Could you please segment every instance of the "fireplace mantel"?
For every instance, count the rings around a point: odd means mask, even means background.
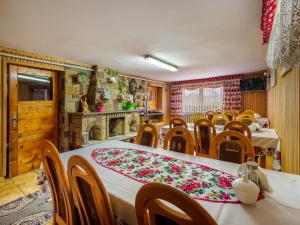
[[[113,118],[124,118],[122,125],[123,126],[122,131],[123,135],[118,135],[121,136],[128,136],[129,134],[136,133],[140,125],[140,118],[141,110],[119,110],[121,111],[103,112],[92,112],[88,113],[78,112],[69,114],[70,135],[69,136],[70,149],[79,148],[88,145],[92,141],[101,141],[109,139],[116,138],[117,136],[112,136],[109,131],[110,125]]]
[[[103,112],[91,112],[87,113],[81,112],[68,113],[71,115],[87,116],[100,115],[112,114],[123,113],[140,113],[144,111],[142,110],[119,110],[119,111]]]

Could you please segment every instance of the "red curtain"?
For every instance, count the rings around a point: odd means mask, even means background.
[[[276,0],[261,0],[263,1],[262,10],[261,29],[263,32],[263,44],[264,44],[268,43],[270,35],[272,29],[273,21],[275,13],[276,5]]]
[[[223,110],[227,110],[234,109],[241,110],[241,96],[240,85],[241,75],[240,74],[236,75],[233,75],[218,77],[203,79],[185,81],[175,82],[171,83],[170,90],[170,112],[171,116],[183,116],[182,102],[182,98],[183,90],[186,89],[209,88],[214,88],[223,87]]]

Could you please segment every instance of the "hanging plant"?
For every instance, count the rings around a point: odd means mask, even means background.
[[[104,72],[108,77],[108,81],[114,83],[118,82],[117,81],[118,76],[120,75],[119,71],[115,69],[115,70],[110,68],[106,68],[105,67]]]
[[[77,78],[79,83],[87,83],[89,79],[88,80],[88,76],[86,72],[84,71],[79,71],[77,74]]]

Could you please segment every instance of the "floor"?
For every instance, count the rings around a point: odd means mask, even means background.
[[[18,198],[22,197],[30,193],[36,192],[36,191],[40,190],[40,185],[37,185],[37,180],[38,170],[34,170],[12,178],[4,178],[0,177],[0,205],[14,200]],[[48,223],[47,225],[52,225],[52,223]]]

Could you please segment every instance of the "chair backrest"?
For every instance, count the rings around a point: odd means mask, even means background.
[[[215,114],[223,114],[224,113],[223,110],[219,109],[217,110],[215,110]]]
[[[176,128],[172,128],[165,134],[163,147],[165,150],[169,150],[177,152],[179,152],[192,155],[194,154],[194,143],[193,138],[189,130],[183,127],[174,127]]]
[[[224,125],[228,123],[229,121],[228,117],[224,114],[216,114],[213,116],[212,123],[215,125]]]
[[[230,121],[231,121],[235,120],[238,115],[239,114],[234,111],[230,110],[231,111],[227,111],[225,114],[229,120]]]
[[[90,165],[88,161],[81,156],[75,155],[76,156],[71,156],[68,162],[68,170],[67,170],[73,193],[78,205],[77,205],[80,218],[81,224],[86,225],[91,225],[95,224],[100,225],[115,225],[113,214],[110,201],[109,196],[102,182],[96,172],[94,168]]]
[[[229,130],[231,131],[225,131],[217,135],[216,135],[211,144],[210,149],[213,158],[225,161],[236,163],[244,163],[248,157],[254,158],[255,154],[253,145],[251,141],[246,137],[244,135],[237,131],[233,131]]]
[[[43,164],[46,174],[47,180],[48,180],[52,195],[53,207],[53,219],[55,224],[62,225],[71,225],[76,224],[76,216],[74,203],[70,187],[70,184],[67,176],[66,171],[62,162],[58,151],[54,144],[46,139],[42,151],[42,158]]]
[[[148,183],[141,188],[136,195],[135,206],[138,225],[158,225],[162,224],[169,225],[216,225],[217,223],[209,213],[197,202],[189,197],[188,195],[181,191],[168,185],[163,184],[159,183]],[[167,202],[173,205],[182,211],[178,212],[164,203]]]
[[[189,118],[189,122],[188,120],[189,123],[193,123],[197,120],[206,118],[204,117],[206,116],[202,113],[196,113],[192,114]]]
[[[207,119],[212,120],[214,115],[215,115],[215,112],[213,111],[207,111],[205,114]]]
[[[159,135],[157,130],[155,126],[151,124],[147,123],[149,124],[145,124],[140,127],[137,135],[135,141],[136,144],[138,144],[151,147],[158,147]]]
[[[252,133],[250,129],[247,125],[247,124],[244,123],[239,121],[231,121],[225,125],[223,129],[224,131],[229,130],[237,131],[242,133],[243,134],[247,137],[250,139],[248,140],[252,140]]]
[[[195,144],[196,154],[202,156],[210,156],[209,152],[210,146],[210,144],[216,134],[216,130],[214,125],[210,120],[206,119],[198,119],[194,124],[194,130]]]
[[[179,127],[181,127],[188,128],[187,124],[182,118],[178,117],[175,117],[171,119],[170,122],[170,128]]]
[[[244,123],[248,125],[248,126],[252,124],[255,120],[255,118],[249,114],[240,114],[236,119],[236,120]]]
[[[246,109],[248,110],[244,110],[241,114],[248,114],[252,116],[254,116],[255,112],[256,111],[252,110]]]

